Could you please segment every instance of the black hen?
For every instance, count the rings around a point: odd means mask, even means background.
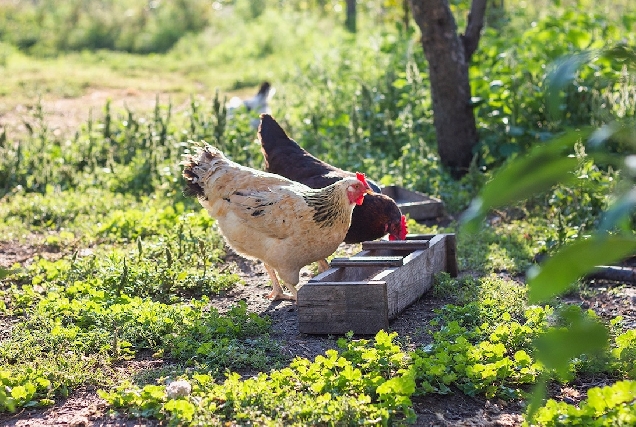
[[[270,114],[261,114],[261,122],[258,129],[258,135],[264,157],[267,171],[280,175],[313,188],[320,188],[325,187],[343,178],[355,176],[355,173],[343,170],[318,159],[305,150],[289,137]],[[381,238],[388,233],[391,240],[403,240],[407,234],[406,221],[395,201],[389,197],[380,193],[380,188],[372,181],[367,179],[369,186],[376,192],[366,196],[363,204],[355,207],[353,211],[351,225],[344,240],[345,243],[357,243]]]

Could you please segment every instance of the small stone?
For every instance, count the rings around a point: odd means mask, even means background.
[[[189,382],[185,380],[176,380],[167,385],[166,390],[166,394],[169,399],[174,399],[187,396],[191,393],[191,386]]]

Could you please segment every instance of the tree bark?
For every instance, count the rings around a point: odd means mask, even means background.
[[[468,20],[465,32],[460,36],[464,46],[466,61],[470,63],[470,59],[477,48],[480,37],[484,24],[484,19],[486,10],[487,0],[473,0],[471,6],[471,10],[468,16]]]
[[[404,29],[408,31],[409,27],[410,20],[409,11],[409,0],[403,0],[402,2],[403,16],[403,21]]]
[[[473,149],[478,142],[478,137],[473,109],[471,103],[471,92],[468,74],[468,67],[470,58],[477,47],[486,6],[486,0],[473,0],[465,36],[458,35],[457,26],[449,6],[448,0],[411,0],[411,8],[413,17],[421,31],[421,42],[429,67],[433,113],[437,139],[438,151],[442,164],[449,169],[454,178],[459,178],[468,172],[473,156]]]
[[[346,27],[350,32],[355,33],[356,31],[356,0],[346,0]]]

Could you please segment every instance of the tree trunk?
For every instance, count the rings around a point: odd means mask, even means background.
[[[403,18],[403,22],[404,28],[407,32],[409,29],[409,24],[410,20],[409,13],[409,0],[402,0]]]
[[[468,74],[468,67],[470,58],[477,47],[485,11],[486,0],[473,0],[465,35],[458,35],[457,26],[449,6],[448,0],[411,0],[413,18],[421,30],[421,40],[424,52],[429,65],[429,72],[435,129],[437,138],[438,151],[442,164],[447,167],[455,178],[463,176],[468,170],[473,157],[473,149],[478,142],[478,137],[473,109],[471,103],[471,93]]]
[[[356,0],[346,0],[346,27],[350,32],[355,33],[356,31]]]

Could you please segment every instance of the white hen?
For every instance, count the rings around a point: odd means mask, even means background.
[[[185,156],[183,175],[187,182],[186,195],[196,196],[203,207],[214,217],[229,246],[242,256],[262,260],[274,286],[270,299],[295,299],[300,269],[304,266],[323,259],[332,254],[343,240],[350,225],[353,208],[357,204],[362,204],[364,195],[372,192],[363,175],[345,178],[321,189],[314,189],[277,175],[242,166],[226,158],[221,151],[207,144],[197,148],[195,154]],[[277,278],[276,272],[292,294],[284,294]]]
[[[272,111],[270,107],[269,102],[274,95],[276,90],[268,81],[264,81],[261,85],[257,94],[251,98],[245,99],[235,96],[230,99],[226,106],[228,118],[231,118],[236,110],[243,107],[250,113],[256,113],[255,117],[258,117],[263,113],[271,114]],[[254,118],[250,122],[251,125],[255,130],[260,122],[258,118]]]

